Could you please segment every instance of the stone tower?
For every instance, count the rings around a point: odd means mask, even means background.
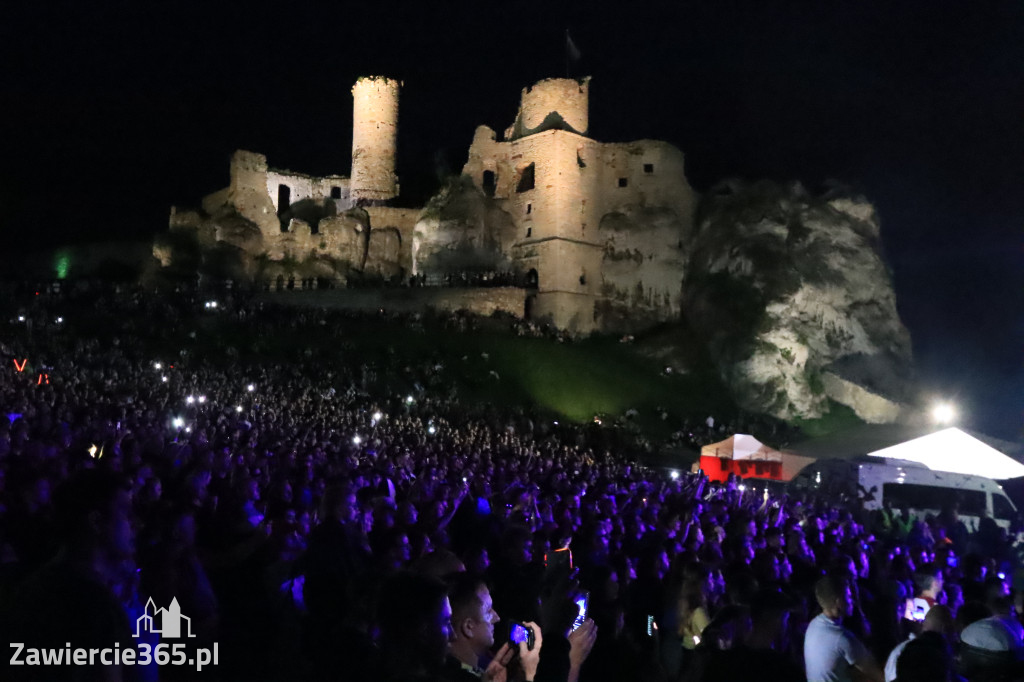
[[[581,79],[553,78],[542,80],[522,90],[520,107],[514,123],[505,133],[505,140],[513,140],[550,129],[566,130],[582,135],[587,135],[589,124],[589,85],[590,77]]]
[[[385,201],[398,195],[398,184],[395,172],[397,139],[398,105],[400,82],[386,77],[375,76],[360,78],[353,87],[353,136],[350,187],[352,201]]]

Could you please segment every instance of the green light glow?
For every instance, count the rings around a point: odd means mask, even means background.
[[[56,275],[57,279],[61,280],[66,279],[70,265],[70,257],[65,253],[58,254],[55,265]]]

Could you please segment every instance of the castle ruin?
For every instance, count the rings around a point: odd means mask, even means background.
[[[393,282],[444,283],[455,273],[509,270],[524,287],[520,315],[577,333],[633,330],[680,316],[686,244],[692,233],[696,196],[685,178],[683,153],[668,143],[648,140],[605,144],[589,138],[589,79],[546,79],[524,89],[516,118],[500,140],[495,131],[483,125],[476,130],[462,174],[462,184],[419,210],[389,206],[401,189],[395,173],[400,82],[382,77],[360,78],[353,87],[353,123],[351,175],[314,176],[270,168],[264,155],[238,150],[231,159],[229,186],[202,199],[202,212],[171,210],[171,233],[194,233],[201,248],[226,250],[242,264],[247,277],[268,281],[316,276],[338,281],[374,277]],[[173,247],[158,243],[153,252],[165,267],[175,259]],[[464,212],[466,202],[482,210]]]

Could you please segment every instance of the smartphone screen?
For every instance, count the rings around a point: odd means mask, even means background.
[[[528,643],[528,648],[530,645],[529,641],[530,639],[530,634],[529,629],[522,625],[517,623],[513,623],[510,630],[510,642],[516,645],[524,642]]]
[[[654,615],[648,615],[647,620],[646,633],[648,637],[652,637],[654,629]]]
[[[589,592],[583,591],[576,597],[575,602],[578,610],[578,614],[572,626],[572,631],[574,631],[580,627],[586,620],[589,603]]]

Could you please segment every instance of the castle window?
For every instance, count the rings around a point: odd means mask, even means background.
[[[534,189],[535,185],[535,164],[531,163],[520,171],[519,182],[518,180],[516,192],[520,193]]]
[[[579,168],[586,168],[586,164],[582,157],[581,152],[579,149],[577,152],[577,163]]]
[[[332,186],[330,195],[332,199],[341,199],[341,188],[338,186]]]
[[[618,177],[618,187],[623,188],[624,188],[628,186],[628,179],[624,177],[620,177],[619,179]]]
[[[579,280],[580,285],[584,285],[586,284],[586,280],[585,273],[581,273]]]
[[[526,236],[528,238],[530,238],[532,235],[532,227],[527,227]]]
[[[532,213],[532,204],[527,202],[526,207],[526,214],[528,215]]]
[[[496,189],[496,175],[494,171],[488,170],[484,170],[482,178],[482,189],[487,197],[493,197]]]
[[[643,169],[644,173],[649,174],[653,173],[654,171],[654,165],[651,163],[646,163],[644,164],[643,165]]]
[[[286,210],[290,207],[290,201],[291,189],[286,185],[280,184],[278,188],[278,212],[280,213]]]

